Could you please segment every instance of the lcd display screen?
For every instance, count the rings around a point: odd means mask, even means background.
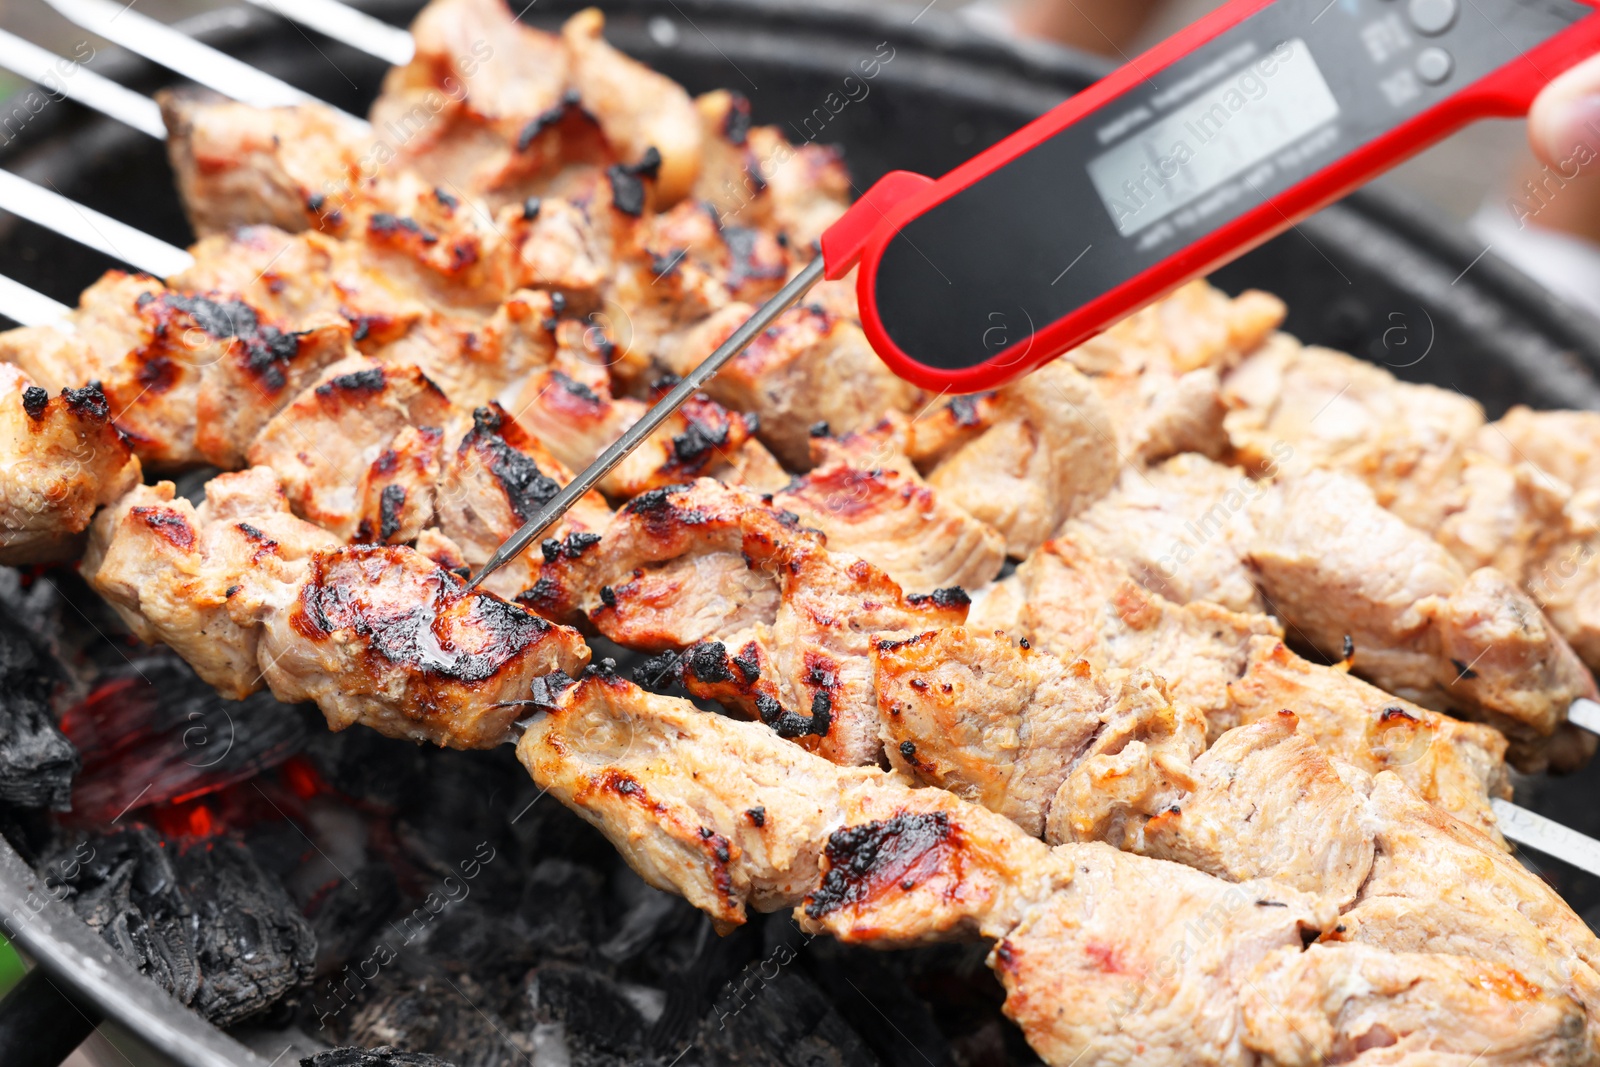
[[[1146,126],[1092,160],[1086,169],[1121,235],[1132,236],[1264,162],[1302,138],[1336,119],[1340,107],[1304,41],[1294,38],[1230,74],[1162,118]]]

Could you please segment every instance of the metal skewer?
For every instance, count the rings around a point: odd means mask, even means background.
[[[64,322],[71,309],[49,297],[5,276],[0,274],[0,313],[25,326],[38,326]]]
[[[824,265],[821,253],[756,311],[730,337],[629,428],[502,545],[494,553],[467,586],[475,589],[481,582],[528,547],[678,409],[725,365],[742,351],[779,316],[799,301],[823,275]]]
[[[249,2],[291,21],[299,23],[341,43],[365,52],[396,66],[408,64],[415,54],[414,40],[408,31],[388,24],[364,12],[335,0],[249,0]]]
[[[272,107],[311,104],[332,107],[293,86],[198,41],[173,28],[109,0],[46,0],[57,12],[80,27],[228,97],[259,107]],[[332,108],[365,130],[371,130],[366,120]]]
[[[154,138],[165,139],[166,131],[159,106],[150,98],[128,89],[97,74],[77,61],[61,57],[26,40],[0,29],[0,66],[39,85],[48,92],[61,95],[120,121]]]
[[[188,252],[5,170],[0,170],[0,210],[5,210],[163,279],[193,267],[194,259]]]

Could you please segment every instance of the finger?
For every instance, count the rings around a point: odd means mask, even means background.
[[[1533,150],[1545,164],[1558,166],[1572,157],[1580,145],[1600,150],[1600,55],[1586,60],[1553,81],[1536,99],[1529,115],[1529,136]]]

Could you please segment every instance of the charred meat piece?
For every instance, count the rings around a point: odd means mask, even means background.
[[[580,471],[648,411],[648,403],[629,397],[615,397],[604,371],[572,357],[530,378],[511,405],[519,422],[544,441],[564,464]],[[757,419],[732,412],[701,394],[691,398],[599,484],[603,493],[625,500],[644,492],[690,481],[703,474],[731,480],[743,452],[761,448],[752,438]]]
[[[350,334],[343,321],[327,316],[309,318],[291,327],[275,324],[251,306],[226,294],[190,295],[169,290],[153,279],[111,271],[84,293],[67,329],[49,326],[22,328],[0,335],[0,359],[20,366],[40,385],[55,390],[97,386],[104,395],[110,416],[144,464],[162,470],[206,463],[232,468],[242,464],[244,449],[257,430],[326,366],[346,355]]]
[[[520,606],[481,592],[466,592],[462,581],[411,550],[381,546],[353,546],[317,553],[292,601],[265,619],[260,653],[265,679],[281,701],[314,700],[336,730],[359,722],[384,734],[463,748],[488,747],[505,740],[530,681],[554,670],[581,670],[590,653],[577,632],[552,624]]]
[[[912,409],[918,393],[911,385],[893,375],[872,350],[859,326],[816,303],[805,303],[785,313],[706,385],[709,395],[732,408],[753,413],[760,419],[762,440],[791,468],[802,469],[809,465],[810,427],[823,422],[840,434],[875,425],[887,411]],[[755,310],[748,304],[728,304],[685,334],[680,345],[663,353],[667,368],[685,375],[724,342]]]
[[[331,108],[319,105],[261,108],[239,103],[202,90],[166,90],[158,95],[167,129],[170,161],[194,232],[199,235],[224,234],[244,225],[270,225],[289,232],[318,228],[338,232],[347,220],[340,207],[339,191],[370,177],[376,145],[356,125]]]
[[[543,586],[523,595],[534,608],[549,613],[563,605],[581,611],[601,633],[627,647],[649,652],[689,650],[680,662],[681,678],[691,690],[731,706],[834,761],[846,764],[875,763],[880,749],[868,651],[870,635],[912,632],[963,621],[968,600],[958,588],[908,597],[888,576],[866,561],[828,552],[820,536],[748,493],[703,478],[691,485],[645,493],[620,510],[597,547],[569,559],[565,553],[545,567]]]
[[[336,729],[361,721],[387,734],[467,749],[503,742],[530,680],[553,670],[581,671],[590,653],[578,634],[485,592],[467,592],[461,579],[409,548],[373,545],[342,546],[326,531],[294,517],[272,471],[259,467],[213,479],[199,510],[174,494],[170,482],[136,489],[97,518],[83,572],[141,638],[167,643],[223,694],[241,699],[265,683],[282,702],[315,701]]]
[[[55,397],[12,364],[0,364],[0,563],[15,565],[68,559],[81,547],[82,537],[96,508],[117,499],[140,481],[140,463],[111,422],[108,401],[96,386],[65,390]]]
[[[389,486],[399,486],[407,505],[431,517],[433,488],[438,479],[445,436],[461,434],[459,411],[417,366],[381,365],[358,356],[329,367],[320,380],[267,424],[250,448],[252,463],[271,467],[282,481],[294,513],[347,541],[364,531],[366,539],[382,540],[382,521],[372,528],[369,517],[382,512],[382,496]],[[412,523],[403,523],[397,514],[395,528]],[[365,516],[370,528],[360,529]]]

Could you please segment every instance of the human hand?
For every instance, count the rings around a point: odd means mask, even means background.
[[[1578,145],[1587,145],[1592,150],[1600,148],[1600,54],[1585,60],[1554,80],[1536,98],[1529,115],[1529,138],[1533,150],[1543,163],[1559,168],[1572,158]]]

